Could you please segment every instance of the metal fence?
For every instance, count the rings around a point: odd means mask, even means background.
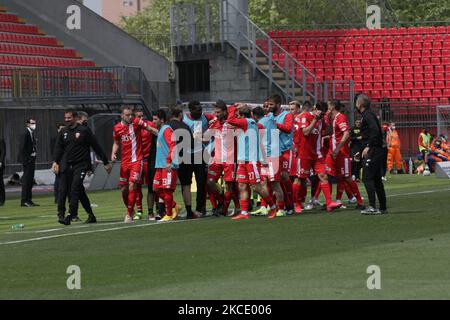
[[[0,98],[5,99],[33,99],[37,100],[53,98],[74,98],[78,97],[87,98],[94,98],[115,97],[119,98],[132,97],[138,97],[143,95],[145,77],[141,69],[137,67],[96,67],[92,68],[36,68],[0,69]]]
[[[431,134],[436,135],[438,134],[438,128],[437,107],[438,103],[430,102],[424,102],[420,103],[416,102],[399,102],[386,101],[382,102],[377,102],[372,104],[372,109],[378,114],[381,123],[387,123],[394,122],[400,137],[401,143],[401,151],[403,157],[415,157],[418,152],[418,137],[423,128],[427,128]],[[355,112],[355,119],[361,118],[359,114]]]

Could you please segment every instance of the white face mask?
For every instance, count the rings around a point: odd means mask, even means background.
[[[36,130],[36,124],[31,124],[30,127],[31,130],[34,131]]]

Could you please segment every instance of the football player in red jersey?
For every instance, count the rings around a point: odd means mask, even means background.
[[[148,120],[144,119],[144,112],[141,106],[134,109],[134,114],[135,118],[143,120],[147,125],[147,126],[156,129],[153,131],[149,131],[141,127],[141,134],[142,146],[143,158],[142,183],[137,185],[136,214],[134,218],[135,220],[142,219],[143,213],[143,208],[142,204],[143,198],[142,188],[142,184],[148,185],[150,183],[148,173],[148,163],[150,154],[150,150],[153,136],[157,136],[158,131],[156,127],[153,122]]]
[[[350,128],[346,116],[341,112],[344,108],[344,105],[338,101],[330,101],[328,104],[328,109],[331,115],[332,136],[330,138],[330,147],[326,159],[326,171],[328,175],[334,176],[337,180],[337,185],[336,202],[342,203],[341,202],[342,195],[345,189],[346,182],[350,187],[353,194],[357,200],[357,205],[356,209],[364,209],[363,203],[358,186],[351,176],[351,165],[349,141],[350,134],[349,132]]]
[[[133,117],[132,106],[124,105],[121,109],[121,121],[113,127],[113,137],[114,140],[111,157],[112,161],[116,161],[118,152],[121,147],[121,164],[119,185],[121,189],[123,201],[128,210],[124,222],[129,223],[133,222],[133,212],[137,196],[137,186],[142,183],[143,158],[142,145],[141,128],[157,133],[157,129],[150,127],[147,123],[140,119]]]
[[[218,100],[214,106],[214,112],[215,118],[209,121],[208,131],[204,135],[214,137],[214,155],[208,167],[207,183],[208,191],[213,211],[213,216],[227,215],[229,206],[233,198],[235,205],[235,209],[239,209],[239,203],[238,190],[235,188],[236,184],[236,152],[235,137],[233,133],[234,127],[227,122],[228,114],[228,108],[225,102]],[[222,175],[225,185],[224,198],[220,193],[217,187],[217,183]]]
[[[322,102],[318,102],[313,110],[309,110],[305,108],[300,117],[300,124],[297,130],[301,133],[298,133],[299,141],[295,141],[298,150],[297,159],[297,176],[294,182],[295,188],[295,209],[296,213],[301,213],[301,201],[306,197],[307,187],[306,179],[311,176],[311,170],[319,176],[321,189],[324,193],[328,213],[341,205],[331,201],[331,192],[328,180],[328,176],[325,170],[325,156],[323,153],[322,141],[323,125],[323,116],[328,106]]]

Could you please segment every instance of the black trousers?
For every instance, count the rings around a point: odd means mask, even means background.
[[[385,177],[387,172],[387,164],[388,152],[388,148],[386,147],[384,148],[382,148],[382,149],[384,153],[383,163],[382,170],[382,176]]]
[[[78,216],[78,202],[80,201],[88,214],[93,214],[90,202],[85,190],[83,183],[88,169],[88,165],[84,163],[80,164],[69,165],[64,171],[60,173],[58,203],[58,215],[64,215],[66,210],[65,204],[67,196],[69,199],[69,207],[70,215],[74,217]]]
[[[3,179],[4,169],[3,165],[1,168],[0,166],[0,206],[4,205],[5,201],[5,187]]]
[[[55,175],[54,186],[54,196],[55,202],[57,205],[58,201],[59,191],[60,175],[58,174]]]
[[[178,171],[178,175],[180,182],[181,186],[192,185],[192,175],[194,173],[197,187],[196,202],[196,211],[203,212],[206,208],[206,192],[207,170],[206,164],[202,163],[203,164],[181,164]]]
[[[21,200],[21,204],[28,203],[32,202],[32,190],[34,181],[35,169],[35,159],[30,162],[26,164],[23,165],[23,170],[24,172],[22,178],[22,187]]]
[[[376,208],[376,197],[378,197],[379,205],[380,210],[386,210],[387,206],[386,201],[386,196],[384,186],[382,180],[382,174],[383,164],[385,160],[385,156],[384,149],[380,147],[371,147],[369,151],[367,158],[363,159],[364,177],[364,183],[369,199],[369,205]]]

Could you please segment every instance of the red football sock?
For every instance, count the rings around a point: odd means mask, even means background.
[[[336,200],[341,200],[342,198],[343,193],[345,189],[345,181],[340,179],[339,179],[337,183]]]
[[[230,192],[225,192],[224,197],[224,212],[226,213],[228,211],[230,203],[231,203],[232,197],[232,193]]]
[[[331,190],[330,185],[327,183],[325,183],[321,182],[320,185],[324,195],[326,202],[327,207],[332,201]]]
[[[306,187],[302,184],[300,184],[300,187],[299,192],[300,190],[299,198],[301,202],[305,202],[306,200],[307,191],[307,187]]]
[[[264,199],[267,205],[271,208],[275,205],[274,204],[273,198],[270,194]]]
[[[321,185],[321,183],[318,183],[318,184],[315,195],[314,196],[315,199],[318,199],[322,190]]]
[[[277,201],[276,203],[278,208],[281,210],[284,210],[285,209],[285,205],[284,201]]]
[[[261,207],[267,207],[267,204],[265,200],[263,200],[265,199],[261,197],[260,199]]]
[[[130,217],[134,216],[133,215],[133,210],[136,202],[137,194],[137,190],[129,190],[128,193],[128,201],[127,212]]]
[[[293,204],[292,197],[292,182],[289,180],[285,180],[287,181],[282,181],[281,184],[284,194],[285,205],[290,208]]]
[[[351,190],[353,194],[356,198],[359,205],[363,205],[363,201],[357,184],[355,181],[351,181],[353,182],[349,183]]]
[[[247,199],[241,199],[240,202],[241,211],[244,212],[248,212],[249,204],[249,200]]]
[[[348,198],[351,199],[353,198],[354,194],[353,194],[351,185],[346,180],[345,183],[345,191]]]
[[[301,204],[300,193],[300,188],[301,188],[300,184],[294,183],[293,186],[293,191],[292,195],[294,203],[297,204]]]
[[[128,194],[129,194],[128,190],[126,190],[122,192],[122,196],[123,202],[125,205],[125,207],[128,207]]]
[[[171,190],[166,189],[165,191],[164,189],[164,198],[166,213],[166,215],[171,216],[172,216],[172,208],[173,208],[175,204],[173,200],[173,191]]]
[[[142,190],[142,186],[140,185],[138,185],[136,190],[137,194],[136,199],[136,205],[137,211],[142,212],[143,210],[142,203],[143,195]]]
[[[212,208],[212,209],[216,209],[217,208],[217,204],[215,194],[212,192],[208,192],[208,194]]]

